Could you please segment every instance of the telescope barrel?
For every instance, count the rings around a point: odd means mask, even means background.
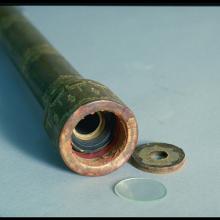
[[[58,150],[65,164],[73,171],[81,175],[94,176],[105,175],[117,169],[121,166],[129,159],[135,148],[138,134],[137,123],[134,114],[110,89],[98,82],[83,78],[79,73],[50,43],[29,21],[16,7],[10,6],[0,6],[0,39],[8,54],[43,109],[45,113],[44,126],[50,138]]]

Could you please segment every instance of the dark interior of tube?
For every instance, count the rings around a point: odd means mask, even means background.
[[[89,154],[97,152],[101,150],[107,146],[113,139],[116,123],[116,117],[113,113],[105,111],[101,112],[95,112],[97,113],[87,115],[84,119],[80,120],[79,122],[73,130],[72,137],[72,146],[74,151],[77,151],[83,153]]]

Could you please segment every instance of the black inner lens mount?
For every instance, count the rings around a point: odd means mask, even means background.
[[[77,124],[73,132],[72,136],[72,140],[73,150],[74,150],[85,153],[92,153],[96,152],[100,150],[106,146],[112,141],[116,122],[116,118],[114,114],[110,112],[95,112],[97,113],[88,115]]]
[[[85,117],[85,119],[81,120],[77,125],[75,129],[76,129],[77,132],[83,134],[87,134],[91,133],[95,131],[99,125],[100,121],[100,117],[96,112],[95,114],[91,114]]]

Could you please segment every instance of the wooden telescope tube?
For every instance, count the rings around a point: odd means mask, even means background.
[[[73,171],[81,175],[94,176],[98,176],[105,175],[115,170],[121,166],[129,159],[135,148],[137,141],[138,132],[136,119],[133,113],[110,89],[98,82],[83,78],[70,64],[47,40],[28,20],[17,7],[7,6],[0,6],[0,39],[8,54],[32,92],[45,112],[44,125],[45,129],[51,140],[57,148],[65,164]]]

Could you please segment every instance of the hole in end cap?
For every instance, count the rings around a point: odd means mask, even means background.
[[[161,160],[167,158],[168,156],[167,152],[163,151],[155,151],[150,154],[151,159],[156,160]]]

